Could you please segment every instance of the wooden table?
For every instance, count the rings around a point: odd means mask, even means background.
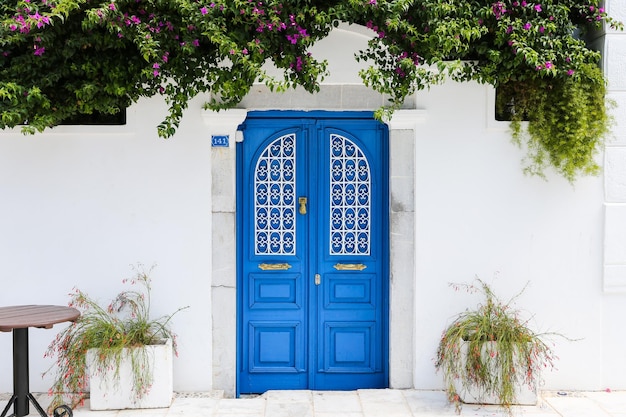
[[[33,404],[42,417],[48,416],[29,391],[28,338],[28,327],[51,329],[54,324],[70,321],[75,321],[80,316],[80,312],[74,308],[62,306],[48,305],[23,305],[19,306],[0,307],[0,331],[6,332],[13,331],[13,373],[14,393],[0,416],[5,417],[12,404],[15,410],[12,416],[21,417],[29,415],[29,400]]]

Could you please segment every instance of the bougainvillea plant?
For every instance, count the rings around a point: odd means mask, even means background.
[[[550,164],[570,180],[578,174],[598,171],[593,159],[609,129],[609,120],[604,99],[605,80],[597,65],[600,55],[585,44],[584,33],[609,25],[617,29],[622,25],[612,20],[596,0],[471,0],[39,0],[4,0],[0,5],[0,128],[22,126],[26,132],[40,131],[82,114],[119,112],[140,98],[162,94],[169,105],[169,114],[157,129],[163,138],[173,135],[189,100],[200,93],[211,92],[207,108],[222,110],[238,103],[256,82],[264,83],[276,92],[301,85],[306,91],[316,92],[327,73],[326,63],[311,55],[309,47],[326,36],[340,22],[364,25],[373,31],[368,49],[357,53],[355,59],[367,61],[371,65],[360,73],[366,85],[390,97],[389,105],[376,111],[377,118],[385,118],[415,91],[446,80],[486,82],[502,90],[500,107],[509,106],[516,141],[527,140],[532,172],[540,173]],[[263,67],[268,61],[284,72],[281,78],[268,76]],[[590,115],[569,131],[561,128],[582,115]],[[527,131],[519,127],[522,119],[530,120]],[[539,107],[525,105],[538,100],[544,105]],[[576,106],[565,106],[574,95]],[[555,101],[564,108],[552,109]]]

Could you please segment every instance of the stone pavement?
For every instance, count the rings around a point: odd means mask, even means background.
[[[158,409],[107,411],[89,411],[88,403],[83,407],[77,408],[74,412],[74,417],[418,417],[456,416],[455,408],[447,402],[443,391],[401,390],[384,389],[380,390],[338,391],[270,391],[260,396],[236,399],[224,398],[219,392],[203,393],[178,393],[170,408]],[[513,407],[513,416],[546,417],[626,417],[626,391],[603,392],[542,392],[537,406],[523,406]],[[466,405],[462,407],[461,416],[506,416],[505,412],[494,406]],[[48,395],[42,394],[38,396],[41,404],[45,406]],[[1,408],[7,402],[2,395]],[[30,416],[35,416],[32,406]]]

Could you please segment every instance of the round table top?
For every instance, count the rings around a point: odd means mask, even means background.
[[[76,321],[81,313],[76,309],[71,307],[52,305],[22,305],[14,306],[0,307],[0,331],[8,332],[14,329],[21,329],[30,327],[45,328],[50,328],[55,324],[68,321]]]

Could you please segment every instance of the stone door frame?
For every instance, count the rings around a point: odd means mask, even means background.
[[[347,85],[322,86],[321,92],[314,95],[299,90],[281,94],[272,93],[260,85],[238,108],[219,112],[204,111],[202,116],[207,127],[207,140],[216,135],[229,137],[229,147],[211,147],[212,247],[211,307],[212,367],[212,389],[224,391],[225,395],[231,397],[235,395],[237,358],[237,316],[236,201],[236,141],[244,140],[242,133],[236,129],[251,110],[282,110],[277,105],[278,99],[282,103],[300,103],[297,107],[288,110],[325,110],[329,111],[374,110],[383,103],[384,98],[363,86]],[[389,387],[398,389],[413,387],[413,358],[415,354],[415,258],[414,177],[415,145],[417,128],[426,118],[426,111],[408,108],[397,110],[388,122],[390,149],[390,284],[389,317],[390,321],[389,338]],[[320,97],[339,97],[339,102],[333,99],[326,102],[334,104],[321,106]],[[351,107],[358,96],[359,108]]]

